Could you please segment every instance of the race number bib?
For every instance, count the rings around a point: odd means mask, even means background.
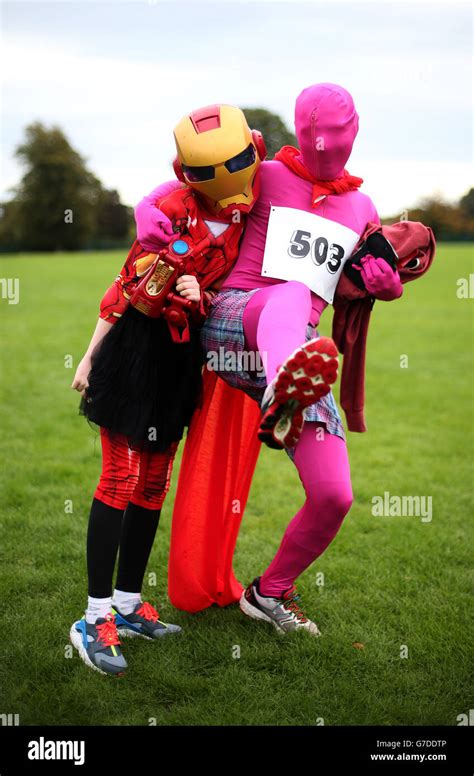
[[[284,280],[296,280],[302,282],[327,302],[332,303],[336,287],[345,262],[351,255],[359,239],[358,233],[342,225],[312,213],[292,208],[271,206],[270,216],[261,275]]]

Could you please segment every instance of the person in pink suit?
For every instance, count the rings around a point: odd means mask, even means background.
[[[350,257],[369,223],[380,223],[372,200],[358,190],[362,181],[345,170],[358,130],[358,116],[351,95],[339,85],[324,83],[305,88],[296,100],[295,127],[299,150],[285,145],[272,161],[264,161],[260,167],[260,196],[248,219],[237,260],[212,303],[211,312],[202,329],[201,344],[208,354],[223,350],[240,355],[245,351],[259,353],[265,370],[223,369],[219,374],[232,385],[241,388],[262,404],[262,419],[259,436],[270,447],[285,448],[298,471],[306,496],[303,506],[290,521],[277,552],[267,569],[246,588],[239,603],[243,613],[257,620],[270,622],[281,632],[303,629],[317,636],[320,629],[303,612],[294,582],[325,550],[336,535],[353,501],[345,432],[330,387],[337,377],[337,350],[331,339],[319,337],[316,328],[324,309],[331,303],[346,260]],[[154,251],[169,240],[167,219],[155,206],[155,202],[179,183],[163,183],[141,202],[136,209],[138,239],[144,247]],[[365,255],[358,269],[370,296],[388,301],[403,294],[399,274],[385,259]]]

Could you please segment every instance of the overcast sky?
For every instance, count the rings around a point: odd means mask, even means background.
[[[364,178],[363,191],[370,195],[383,216],[411,208],[421,197],[437,191],[454,200],[473,184],[472,153],[472,15],[470,4],[451,2],[296,2],[227,2],[209,3],[154,0],[82,2],[16,2],[2,2],[2,155],[1,196],[20,179],[21,169],[12,156],[27,124],[35,120],[58,124],[107,187],[118,189],[126,203],[134,204],[158,183],[173,177],[170,165],[174,150],[172,129],[183,114],[196,107],[216,102],[265,107],[280,114],[292,129],[295,98],[304,87],[323,80],[342,84],[352,93],[360,116],[360,131],[347,169]]]

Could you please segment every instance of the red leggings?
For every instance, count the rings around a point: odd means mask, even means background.
[[[102,460],[102,471],[94,497],[111,507],[124,510],[129,502],[148,509],[161,509],[169,488],[173,463],[178,443],[172,443],[166,452],[134,451],[130,449],[126,437],[118,434],[110,434],[107,429],[101,428]]]

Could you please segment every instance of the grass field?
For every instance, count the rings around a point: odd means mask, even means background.
[[[83,612],[86,597],[85,540],[88,510],[99,472],[100,454],[97,436],[77,414],[78,398],[69,388],[75,370],[64,366],[69,354],[77,365],[93,328],[99,298],[122,264],[113,253],[6,257],[0,260],[0,277],[20,278],[20,302],[14,306],[0,299],[2,420],[1,613],[2,644],[0,713],[20,714],[20,724],[163,724],[194,725],[273,724],[332,725],[457,724],[457,717],[472,708],[472,634],[469,629],[472,493],[473,370],[472,299],[458,299],[456,282],[474,272],[472,245],[441,245],[431,273],[408,287],[399,303],[375,305],[369,340],[367,395],[368,434],[349,436],[355,503],[338,536],[323,557],[301,577],[299,587],[306,608],[322,628],[323,638],[312,639],[302,634],[281,639],[272,628],[244,618],[236,607],[208,610],[193,616],[173,610],[166,598],[166,567],[175,474],[149,567],[158,577],[157,587],[145,588],[146,597],[157,605],[163,618],[181,624],[184,637],[163,643],[125,642],[128,675],[117,681],[90,671],[68,647],[68,628]],[[234,567],[244,583],[262,571],[274,553],[289,518],[302,504],[302,492],[296,472],[284,453],[264,449],[259,462],[237,548]],[[433,514],[431,523],[416,517],[373,517],[371,497],[385,493],[432,496]],[[65,513],[65,501],[72,500],[73,514]],[[402,355],[408,356],[408,368],[399,367]],[[324,586],[318,586],[317,572],[324,572]],[[233,646],[240,645],[240,659],[233,658]]]

